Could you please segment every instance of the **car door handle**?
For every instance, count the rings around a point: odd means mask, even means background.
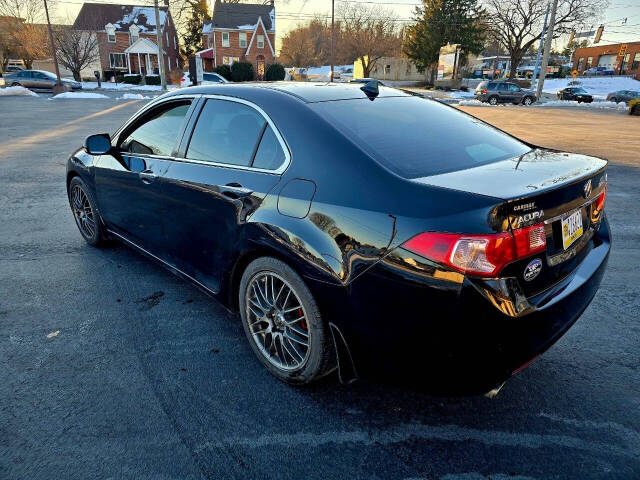
[[[157,175],[151,170],[146,170],[139,172],[139,177],[142,181],[144,183],[149,184],[153,182],[157,177]]]
[[[247,188],[241,187],[243,186],[239,184],[234,182],[225,185],[221,189],[221,193],[229,198],[236,199],[248,196],[252,194],[253,190]]]

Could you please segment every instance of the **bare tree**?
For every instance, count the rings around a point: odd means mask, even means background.
[[[486,0],[487,18],[493,34],[502,46],[511,56],[511,63],[510,74],[513,79],[517,68],[528,49],[540,39],[547,4],[547,0]],[[574,27],[584,24],[593,23],[593,19],[598,17],[606,5],[606,0],[559,0],[554,31],[554,39],[571,31]]]
[[[330,46],[330,28],[325,18],[318,17],[312,20],[306,25],[301,25],[291,30],[283,37],[279,57],[279,62],[287,66],[310,67],[324,65],[329,62]]]
[[[369,7],[356,3],[345,3],[338,11],[341,37],[337,45],[337,49],[343,58],[359,59],[363,67],[363,74],[366,78],[370,75],[372,68],[381,57],[399,55],[401,47],[401,35],[396,23],[395,18],[392,13],[374,6]]]
[[[72,72],[73,76],[76,81],[81,81],[81,71],[99,59],[98,38],[96,32],[76,30],[71,25],[65,25],[57,28],[55,33],[55,37],[57,57],[60,64]]]

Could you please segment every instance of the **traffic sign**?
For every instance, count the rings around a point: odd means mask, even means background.
[[[628,45],[629,44],[622,44],[618,53],[619,58],[620,57],[624,57],[627,51]]]
[[[575,69],[571,72],[571,76],[574,78],[578,76],[579,72]]]

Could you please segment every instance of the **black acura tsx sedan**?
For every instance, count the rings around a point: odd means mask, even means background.
[[[364,85],[275,83],[192,87],[164,94],[147,104],[113,134],[92,135],[68,160],[66,181],[70,204],[80,233],[91,246],[112,238],[126,243],[239,312],[248,341],[260,362],[278,379],[297,384],[312,382],[337,369],[342,382],[374,373],[408,377],[446,392],[481,393],[494,390],[557,341],[586,309],[599,287],[610,252],[609,226],[603,210],[607,187],[606,160],[541,148],[519,140],[449,106],[373,83]]]

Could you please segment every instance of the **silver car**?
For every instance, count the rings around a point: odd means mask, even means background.
[[[35,90],[52,90],[57,81],[56,76],[51,72],[39,70],[24,70],[17,72],[4,75],[5,82],[5,86],[23,86],[23,87]],[[63,85],[69,90],[77,90],[82,88],[80,83],[72,80],[62,79]]]
[[[622,102],[628,103],[629,101],[640,98],[640,91],[628,90],[622,90],[614,92],[607,95],[607,100],[612,101],[617,103]]]

